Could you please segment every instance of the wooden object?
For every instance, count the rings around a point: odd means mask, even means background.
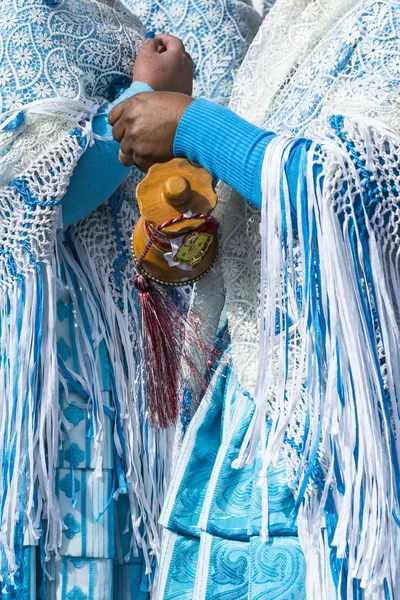
[[[212,176],[205,170],[184,159],[174,159],[168,163],[154,165],[137,188],[137,199],[141,215],[135,228],[132,241],[132,252],[137,263],[149,243],[151,233],[161,225],[179,217],[183,214],[210,214],[216,206],[217,198],[213,185]],[[180,222],[169,225],[158,232],[139,269],[152,280],[168,285],[182,285],[197,280],[209,270],[215,261],[218,246],[216,227],[207,218],[186,218]],[[172,260],[175,264],[171,267],[171,261],[166,258],[171,256],[172,249],[176,250],[179,247]]]

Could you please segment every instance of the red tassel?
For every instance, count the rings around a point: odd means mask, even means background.
[[[168,293],[152,284],[141,273],[135,277],[135,286],[139,291],[140,304],[142,317],[142,333],[143,339],[146,380],[146,392],[150,423],[153,428],[165,428],[175,423],[179,413],[179,390],[180,350],[182,342],[179,338],[179,325],[174,318],[174,303],[168,299]]]
[[[146,379],[146,395],[150,425],[154,428],[166,428],[176,423],[179,416],[180,404],[183,393],[183,364],[188,368],[199,392],[199,397],[193,398],[195,408],[207,386],[207,372],[198,367],[195,360],[185,351],[186,345],[195,349],[200,365],[217,368],[218,354],[210,340],[210,347],[200,340],[200,333],[207,317],[196,315],[192,310],[189,321],[186,308],[178,301],[174,299],[167,287],[150,282],[144,275],[138,274],[135,278],[135,286],[138,290],[142,319],[142,328],[144,371]]]

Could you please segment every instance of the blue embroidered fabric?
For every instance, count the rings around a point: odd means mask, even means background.
[[[232,89],[235,75],[261,22],[260,17],[253,8],[251,0],[122,0],[123,4],[141,19],[148,29],[160,33],[169,33],[181,37],[195,64],[193,96],[206,98],[227,105]]]
[[[132,46],[140,42],[142,36],[132,34],[132,17],[120,7],[114,17],[115,29],[112,33],[102,19],[111,12],[106,3],[97,3],[90,0],[62,0],[51,2],[43,0],[3,0],[0,18],[1,42],[0,80],[1,90],[1,112],[22,107],[34,101],[57,97],[86,100],[95,104],[111,99],[110,82],[118,75],[124,75],[127,66],[133,67]],[[110,46],[119,41],[119,53],[110,52]],[[140,22],[136,19],[135,26],[140,29]]]
[[[270,542],[264,543],[259,536],[261,525],[261,494],[257,484],[260,460],[239,470],[232,469],[232,462],[236,457],[254,410],[253,401],[241,392],[230,363],[230,353],[228,347],[210,385],[211,393],[206,395],[188,430],[175,470],[175,476],[161,522],[166,527],[161,564],[160,585],[157,598],[164,600],[175,598],[198,598],[201,590],[204,598],[288,600],[294,598],[300,600],[305,599],[305,562],[297,537],[297,527],[292,524],[293,496],[289,489],[283,460],[275,470],[270,469],[268,475]]]
[[[304,570],[305,566],[292,521],[300,502],[295,507],[283,466],[268,473],[269,499],[269,543],[263,544],[259,536],[261,527],[261,496],[256,477],[252,481],[251,474],[259,472],[258,466],[245,466],[239,475],[232,467],[232,459],[237,457],[253,408],[250,401],[240,394],[237,398],[230,386],[235,376],[229,375],[227,385],[216,378],[227,379],[225,369],[217,375],[188,431],[162,520],[167,530],[162,562],[158,600],[177,598],[179,587],[175,574],[184,536],[190,533],[197,550],[195,565],[191,563],[187,575],[191,582],[191,598],[206,600],[213,598],[305,598]],[[391,51],[399,48],[399,10],[396,2],[362,2],[348,22],[338,26],[328,43],[319,45],[313,60],[299,66],[288,89],[284,89],[273,113],[268,114],[268,130],[289,135],[301,135],[307,123],[319,114],[328,91],[335,86],[340,75],[342,80],[376,78],[377,96],[384,89],[382,105],[393,111],[391,103],[385,101],[388,91],[396,100],[399,90],[398,69],[387,69],[386,64],[391,61]],[[356,151],[354,141],[349,140],[343,130],[343,117],[337,116],[330,119],[332,138],[340,140],[364,179],[365,193],[360,209],[374,213],[377,202],[385,202],[391,182],[379,190],[364,161]],[[198,156],[212,156],[217,165],[219,145],[225,139],[222,129],[232,130],[232,121],[221,116],[221,136],[207,137],[206,149],[187,119],[186,140],[192,140],[188,153],[196,151]],[[208,442],[213,450],[213,458],[201,464],[204,471],[197,486],[196,477],[198,446],[202,446]],[[240,166],[227,160],[216,175],[230,171],[228,183],[240,180],[243,176]],[[317,460],[310,463],[309,476],[304,485],[311,483],[321,490],[321,467]],[[364,598],[360,585],[355,583],[353,593],[340,589],[341,597]],[[330,509],[328,501],[326,515],[328,535],[334,530],[333,521],[338,518]],[[301,439],[286,440],[301,460],[303,449]],[[338,583],[335,548],[330,558],[332,573]],[[269,559],[268,551],[275,544],[281,544],[282,552]],[[232,561],[216,560],[225,548]],[[190,514],[190,499],[195,488],[197,500]],[[221,429],[216,425],[214,414],[219,410]],[[201,111],[201,103],[193,103],[192,112]],[[254,551],[239,550],[242,544],[254,547]],[[343,494],[344,485],[338,475],[338,489]],[[183,156],[186,141],[181,137],[180,150]],[[221,152],[231,156],[229,143]],[[210,443],[205,439],[209,419]],[[386,598],[397,597],[387,588]],[[228,430],[224,427],[227,420],[231,426]],[[306,491],[302,489],[299,495],[301,499]],[[326,586],[331,575],[326,574]],[[186,591],[189,583],[180,589]]]
[[[227,102],[235,73],[261,21],[246,1],[192,0],[188,3],[127,0],[125,10],[119,2],[88,0],[3,0],[0,17],[0,110],[2,115],[34,103],[63,98],[81,102],[90,108],[114,100],[115,94],[127,85],[126,74],[132,70],[134,56],[146,31],[129,11],[144,21],[147,26],[183,37],[195,60],[197,93],[222,102]],[[121,465],[117,464],[114,449],[114,419],[109,361],[104,345],[99,346],[98,369],[102,377],[102,401],[106,415],[103,471],[101,479],[93,475],[97,457],[94,447],[93,424],[88,406],[90,390],[82,389],[76,340],[77,334],[70,293],[61,274],[57,286],[57,342],[59,369],[68,389],[60,389],[59,402],[64,438],[58,457],[56,490],[65,527],[62,535],[61,560],[45,564],[49,576],[43,581],[44,554],[42,546],[26,531],[23,550],[23,569],[14,592],[0,591],[0,598],[22,598],[32,600],[46,596],[50,600],[149,600],[149,580],[141,553],[135,556],[131,549],[132,527]],[[34,210],[38,200],[30,195],[30,190],[16,174],[59,139],[60,123],[43,120],[43,129],[38,131],[35,148],[18,146],[18,137],[29,120],[22,111],[16,113],[4,129],[8,137],[1,147],[2,160],[0,170],[0,184],[17,186],[29,210]],[[114,217],[116,239],[121,241],[121,261],[114,265],[117,284],[128,254],[119,234],[121,205],[132,199],[115,194],[110,202],[109,211]],[[86,142],[81,132],[71,125],[72,134],[82,149]],[[112,499],[118,486],[120,491],[118,502]]]

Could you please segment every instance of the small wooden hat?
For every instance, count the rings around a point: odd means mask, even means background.
[[[154,241],[140,265],[140,270],[151,279],[167,285],[182,285],[197,280],[209,270],[214,262],[217,251],[217,234],[215,221],[207,218],[187,218],[177,223],[171,224],[159,230],[155,239],[151,237],[151,233],[164,224],[183,215],[209,215],[216,206],[217,199],[211,174],[186,160],[178,158],[164,164],[157,164],[150,168],[146,176],[137,188],[137,199],[141,215],[135,228],[132,243],[132,250],[135,260],[139,261],[150,240]],[[175,245],[180,244],[179,249],[171,259],[171,242]]]

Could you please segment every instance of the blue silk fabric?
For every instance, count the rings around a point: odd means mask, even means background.
[[[291,514],[294,504],[293,496],[288,486],[284,463],[282,459],[275,470],[270,469],[268,475],[269,505],[269,541],[264,544],[259,535],[261,528],[261,491],[257,484],[260,467],[260,459],[242,469],[233,469],[232,462],[237,456],[247,428],[254,412],[254,404],[249,396],[241,392],[231,366],[229,349],[225,352],[220,366],[215,373],[209,389],[187,432],[175,471],[174,479],[162,519],[165,528],[158,600],[186,599],[197,600],[226,599],[301,600],[305,598],[305,562],[297,536],[297,527],[291,523]]]

